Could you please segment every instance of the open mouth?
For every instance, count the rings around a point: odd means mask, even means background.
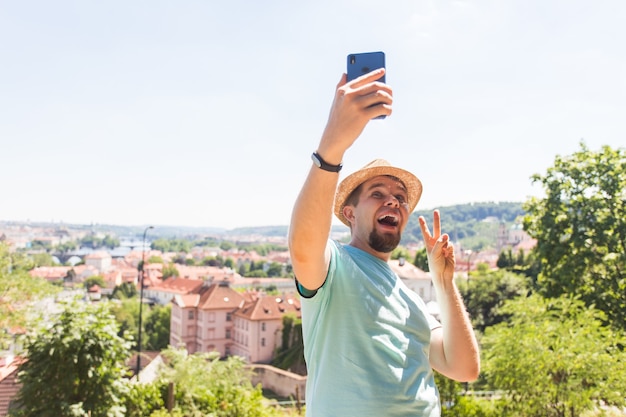
[[[386,226],[396,227],[399,223],[399,219],[395,216],[391,215],[386,215],[382,216],[377,219],[379,224]]]

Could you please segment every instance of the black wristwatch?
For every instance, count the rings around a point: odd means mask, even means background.
[[[329,164],[325,161],[323,159],[317,152],[314,152],[311,156],[311,158],[314,163],[317,167],[321,169],[329,172],[333,172],[337,173],[341,170],[343,166],[341,163],[338,165],[333,165]]]

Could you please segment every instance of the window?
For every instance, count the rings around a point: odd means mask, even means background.
[[[194,312],[195,311],[192,310],[188,311],[188,319],[190,319],[190,320],[194,319]]]
[[[232,320],[231,313],[226,313],[226,321],[228,322]]]
[[[213,312],[209,312],[208,315],[208,321],[211,322],[215,322],[215,313]]]
[[[264,322],[262,323],[261,324],[261,330],[264,331],[266,330],[266,323]]]
[[[231,337],[231,331],[230,329],[226,329],[226,333],[225,337],[228,339],[232,338]]]
[[[264,348],[265,344],[265,338],[262,338],[261,341],[261,346],[263,346]]]

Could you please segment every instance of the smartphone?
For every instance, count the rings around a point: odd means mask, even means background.
[[[350,81],[379,68],[385,68],[385,56],[384,52],[370,52],[366,53],[361,53],[349,54],[347,57],[347,80]],[[377,81],[385,82],[385,74]]]
[[[385,68],[385,56],[384,52],[376,52],[361,53],[349,54],[347,57],[347,80],[348,82],[372,71],[381,68]],[[386,74],[376,81],[378,81],[385,83]],[[385,119],[387,116],[382,115],[375,118],[376,119]]]

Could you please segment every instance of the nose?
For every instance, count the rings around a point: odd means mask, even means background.
[[[394,196],[393,195],[389,195],[386,200],[385,203],[386,206],[396,207],[400,207],[400,203],[398,199]]]

